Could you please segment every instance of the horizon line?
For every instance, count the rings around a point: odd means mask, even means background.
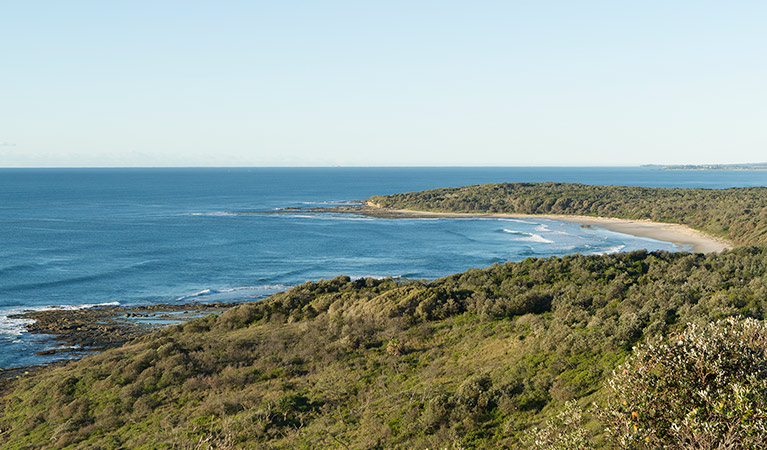
[[[756,165],[767,165],[767,161],[759,163],[653,163],[606,165],[488,165],[259,165],[247,166],[215,165],[185,166],[181,165],[137,166],[9,166],[0,166],[0,170],[31,169],[256,169],[279,168],[386,168],[600,168],[663,167],[686,166],[727,166]]]

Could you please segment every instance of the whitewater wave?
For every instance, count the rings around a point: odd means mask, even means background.
[[[531,242],[544,243],[553,243],[555,242],[551,240],[543,237],[543,236],[536,234],[531,234],[530,236],[526,238],[521,238],[517,240],[519,240]]]
[[[314,219],[320,221],[373,221],[378,219],[371,217],[357,216],[345,215],[341,215],[322,212],[324,213],[308,214],[285,214],[277,215],[286,218],[295,218]]]
[[[73,310],[86,309],[104,306],[119,306],[120,302],[108,302],[92,304],[70,305],[52,305],[37,307],[24,307],[6,308],[0,309],[0,335],[5,335],[18,336],[27,332],[26,326],[36,322],[32,319],[11,317],[12,316],[32,312],[58,310]]]
[[[535,226],[535,231],[543,232],[547,232],[550,231],[550,230],[547,225],[543,224],[541,224],[536,227]]]
[[[617,245],[600,251],[593,252],[592,254],[597,255],[610,254],[617,253],[621,251],[625,248],[625,245]]]
[[[235,297],[234,293],[242,293],[238,296],[246,298],[255,298],[260,297],[281,291],[287,289],[289,286],[281,284],[268,284],[256,286],[243,286],[239,287],[215,289],[211,288],[204,289],[193,293],[181,296],[175,299],[176,302],[180,302],[195,301],[201,299],[210,299],[210,297],[225,297],[229,299]],[[249,293],[241,294],[248,291],[252,291]]]
[[[282,217],[297,218],[315,219],[319,218],[315,215],[295,214],[286,214],[282,215],[277,215]]]
[[[498,219],[495,219],[495,220],[511,222],[521,223],[526,224],[537,225],[540,223],[536,222],[528,221],[519,219],[507,218],[502,218]]]
[[[545,238],[539,234],[523,232],[512,230],[507,229],[503,229],[503,232],[521,237],[516,238],[512,240],[519,241],[529,242],[544,243],[555,243],[552,240]]]
[[[351,221],[374,221],[377,219],[370,217],[333,217],[338,220]]]
[[[384,275],[372,274],[366,274],[362,275],[348,275],[351,280],[367,279],[367,278],[379,280],[387,278],[389,276]],[[402,276],[393,276],[390,278],[399,278]]]
[[[203,212],[191,213],[188,215],[195,216],[211,216],[215,217],[228,216],[236,216],[237,214],[232,212],[224,211],[218,211],[214,212]]]

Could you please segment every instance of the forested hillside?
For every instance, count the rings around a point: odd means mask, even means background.
[[[763,245],[767,243],[767,187],[720,189],[692,189],[613,186],[596,186],[567,183],[502,183],[430,190],[426,191],[371,197],[368,201],[382,207],[442,212],[546,214],[567,214],[636,219],[648,219],[652,221],[683,224],[739,244]]]
[[[240,305],[223,314],[176,325],[118,348],[17,380],[1,398],[0,447],[7,449],[57,448],[516,448],[526,430],[557,413],[573,398],[582,406],[605,401],[605,380],[637,343],[682,329],[687,322],[700,324],[735,315],[764,319],[767,294],[767,250],[745,247],[717,254],[657,253],[636,252],[623,254],[534,259],[467,271],[430,282],[339,277],[329,281],[309,282],[259,302]],[[592,442],[605,446],[604,428],[589,414],[582,425]]]

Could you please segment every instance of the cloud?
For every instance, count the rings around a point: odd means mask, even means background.
[[[13,147],[17,145],[14,143],[9,142],[5,141],[0,141],[0,147]]]

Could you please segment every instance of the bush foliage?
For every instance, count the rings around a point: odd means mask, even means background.
[[[722,189],[657,188],[618,186],[596,186],[568,183],[507,183],[446,188],[417,192],[371,197],[368,202],[385,207],[429,211],[450,212],[544,214],[567,214],[635,219],[647,219],[659,222],[680,223],[739,244],[767,245],[767,228],[761,224],[767,223],[767,188],[761,187]]]
[[[767,327],[764,322],[751,319],[741,321],[732,318],[703,326],[692,325],[682,333],[655,343],[639,346],[623,365],[617,369],[608,383],[608,390],[611,396],[603,414],[609,426],[609,434],[624,448],[658,448],[681,449],[697,448],[736,449],[759,449],[767,447]]]

